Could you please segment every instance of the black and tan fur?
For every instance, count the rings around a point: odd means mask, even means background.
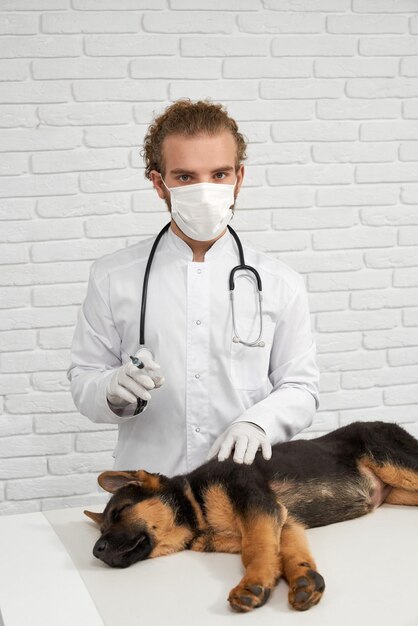
[[[110,471],[102,473],[98,479],[100,485],[113,494],[103,513],[84,512],[100,526],[101,535],[94,547],[93,554],[112,567],[126,567],[138,561],[187,550],[241,553],[245,572],[241,581],[229,594],[228,600],[233,609],[246,612],[264,604],[281,575],[289,583],[289,602],[296,610],[305,610],[318,603],[326,586],[307,545],[304,529],[348,520],[370,513],[383,502],[406,505],[418,505],[418,442],[398,425],[379,422],[357,422],[316,439],[296,441],[274,445],[271,460],[265,461],[259,452],[252,465],[237,464],[231,459],[221,462],[213,460],[187,474],[170,478],[144,471]]]

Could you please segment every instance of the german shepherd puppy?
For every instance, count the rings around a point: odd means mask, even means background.
[[[323,577],[319,574],[305,537],[305,528],[321,526],[352,519],[369,513],[384,502],[402,505],[418,505],[418,442],[398,425],[380,422],[356,422],[315,439],[293,441],[274,445],[271,459],[267,461],[258,452],[252,465],[238,464],[231,459],[220,462],[215,458],[187,474],[171,478],[145,471],[105,471],[97,478],[100,486],[113,494],[102,513],[84,512],[100,526],[101,535],[94,547],[92,554],[112,567],[126,567],[138,561],[170,554],[186,549],[198,551],[241,553],[245,572],[239,584],[230,591],[228,599],[232,609],[247,612],[264,604],[281,575],[287,580],[289,587],[289,602],[296,610],[306,610],[319,602],[325,589]]]

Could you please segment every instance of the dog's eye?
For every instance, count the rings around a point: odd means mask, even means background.
[[[111,517],[112,521],[117,521],[120,515],[123,510],[130,506],[129,504],[124,504],[126,505],[121,506],[118,508],[113,509],[111,513]]]

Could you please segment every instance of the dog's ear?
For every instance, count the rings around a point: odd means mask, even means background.
[[[90,518],[96,523],[100,526],[102,524],[103,518],[103,513],[92,512],[87,510],[85,510],[83,511],[86,516]]]
[[[127,484],[134,483],[152,490],[157,491],[161,490],[164,482],[169,481],[166,477],[156,474],[149,473],[144,470],[138,470],[136,471],[107,471],[100,474],[98,478],[99,485],[105,490],[111,493],[114,493]]]
[[[135,476],[136,472],[128,471],[105,471],[98,476],[98,482],[101,487],[105,490],[111,493],[115,493],[117,491],[122,487],[130,483],[134,482],[139,483]]]
[[[169,483],[169,479],[165,476],[160,474],[154,473],[150,473],[142,469],[135,472],[138,482],[144,487],[148,489],[156,491],[160,491]]]

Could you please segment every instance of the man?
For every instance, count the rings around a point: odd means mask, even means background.
[[[145,469],[170,475],[190,471],[214,455],[221,461],[232,454],[236,462],[252,463],[258,448],[267,460],[271,455],[271,444],[289,439],[309,425],[318,406],[318,376],[306,291],[302,277],[284,263],[245,247],[245,263],[258,271],[262,281],[262,308],[253,273],[242,269],[235,274],[235,298],[233,315],[228,284],[230,272],[239,263],[238,246],[227,228],[244,178],[245,141],[234,121],[220,104],[179,100],[167,108],[148,129],[144,144],[145,173],[171,213],[170,229],[161,237],[151,267],[147,295],[145,347],[139,351],[138,329],[144,273],[154,237],[101,258],[92,264],[87,295],[78,317],[72,348],[72,361],[67,373],[77,409],[93,421],[119,424],[119,436],[115,454],[115,469]],[[148,402],[144,411],[136,414],[138,397]],[[132,354],[140,358],[144,367],[139,370],[131,361]]]

